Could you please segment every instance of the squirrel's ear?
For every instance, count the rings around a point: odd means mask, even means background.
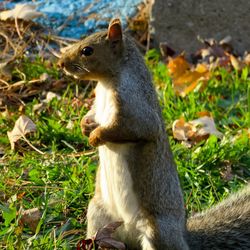
[[[116,41],[121,41],[122,39],[122,30],[121,23],[119,19],[114,19],[110,22],[108,30],[108,38],[111,42]]]

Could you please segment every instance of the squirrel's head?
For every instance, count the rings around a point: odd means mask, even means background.
[[[112,77],[119,69],[119,63],[121,59],[123,51],[123,41],[121,24],[119,19],[113,19],[110,23],[107,31],[98,32],[87,37],[81,41],[73,45],[63,54],[58,63],[58,64],[65,72],[74,76],[79,79],[88,80],[99,80],[103,78]]]

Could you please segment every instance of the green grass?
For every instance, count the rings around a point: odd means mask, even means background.
[[[46,154],[41,155],[23,143],[15,153],[11,151],[6,132],[12,130],[14,123],[21,113],[15,108],[9,108],[10,116],[0,115],[0,145],[5,149],[5,154],[0,160],[0,210],[0,249],[75,249],[77,242],[85,236],[87,204],[93,193],[95,172],[98,161],[96,150],[91,151],[87,139],[82,137],[79,124],[81,118],[88,110],[82,106],[71,106],[75,96],[83,101],[87,94],[83,96],[78,95],[86,86],[79,87],[70,79],[67,89],[60,90],[61,100],[53,99],[41,112],[33,112],[34,105],[40,102],[40,95],[34,99],[28,98],[23,112],[33,120],[37,126],[37,132],[28,137],[31,143]],[[183,98],[175,95],[172,86],[165,64],[159,61],[159,54],[152,50],[145,58],[152,72],[162,108],[164,118],[166,122],[166,128],[178,168],[188,213],[196,212],[211,206],[245,184],[250,177],[249,136],[247,129],[250,125],[249,110],[249,88],[250,84],[249,73],[250,69],[246,68],[241,72],[229,72],[224,69],[216,69],[203,92],[194,92]],[[207,140],[199,143],[191,148],[187,148],[173,138],[171,128],[173,121],[183,116],[188,120],[197,119],[197,113],[206,110],[211,112],[218,129],[224,136],[222,140],[212,136]],[[48,64],[37,59],[32,63],[26,60],[22,69],[28,80],[39,77],[43,73],[47,73],[52,79],[59,79],[60,75],[54,65]],[[21,222],[20,211],[38,207],[41,212],[40,220],[35,230]],[[230,170],[230,178],[222,178],[225,167]],[[22,79],[22,74],[17,70],[14,75],[18,79]]]

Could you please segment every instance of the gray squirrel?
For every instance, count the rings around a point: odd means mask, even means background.
[[[182,192],[171,150],[169,144],[160,108],[150,74],[141,55],[132,39],[123,33],[119,19],[115,19],[110,22],[108,30],[92,34],[74,45],[63,54],[58,64],[67,73],[79,79],[88,80],[94,80],[98,81],[95,91],[95,101],[92,108],[82,119],[81,126],[83,134],[88,135],[90,144],[98,148],[100,165],[97,172],[95,194],[88,206],[87,219],[87,236],[92,237],[98,229],[112,222],[124,221],[114,234],[114,238],[126,243],[127,248],[131,250],[140,249],[144,250],[207,249],[250,249],[250,189],[248,185],[245,189],[205,212],[186,219]]]

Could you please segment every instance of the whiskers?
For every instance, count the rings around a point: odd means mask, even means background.
[[[72,64],[71,66],[73,70],[79,72],[80,74],[83,70],[84,71],[90,72],[87,68],[82,66],[78,64]]]

